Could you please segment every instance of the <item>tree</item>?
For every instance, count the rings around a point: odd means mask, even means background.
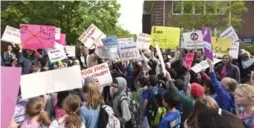
[[[17,2],[11,2],[7,9],[3,11],[1,16],[3,24],[10,25],[18,28],[20,24],[35,24],[54,25],[61,28],[62,32],[67,34],[67,41],[70,45],[70,43],[74,43],[81,34],[89,25],[93,23],[98,27],[106,34],[113,34],[119,36],[132,37],[134,36],[127,31],[117,26],[116,27],[117,20],[120,15],[117,11],[120,9],[120,5],[115,1],[19,1]]]

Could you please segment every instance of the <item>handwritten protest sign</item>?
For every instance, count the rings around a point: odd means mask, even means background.
[[[189,32],[183,33],[184,42],[183,42],[185,46],[186,49],[203,48],[204,44],[203,46],[203,38],[202,31],[191,31],[193,32]]]
[[[60,40],[61,34],[61,28],[56,28],[55,39],[56,40]]]
[[[162,71],[164,74],[165,76],[166,70],[165,65],[162,55],[161,51],[158,44],[155,46],[155,47],[159,58],[162,70]]]
[[[45,49],[52,48],[54,47],[55,37],[55,31],[56,27],[55,26],[39,25],[24,24],[20,24],[21,37],[22,45],[23,49],[28,49],[32,50],[37,49]]]
[[[130,43],[128,44],[121,44],[119,45],[120,51],[120,56],[123,61],[126,60],[140,59],[140,56],[139,51],[135,43]]]
[[[109,67],[107,63],[103,63],[99,65],[97,65],[95,66],[81,71],[81,73],[84,79],[85,78],[89,76],[94,78],[99,86],[110,84],[112,83],[112,77],[110,72]]]
[[[193,67],[190,69],[196,73],[198,73],[203,70],[207,69],[209,67],[209,63],[208,65],[207,60],[206,60],[204,61],[203,61],[193,66]],[[213,64],[214,65],[221,61],[220,59],[214,58],[212,59],[215,61],[212,62]]]
[[[82,88],[82,77],[80,71],[80,66],[73,66],[71,67],[43,72],[25,75],[22,75],[21,80],[21,89],[22,99],[27,99],[33,97],[40,96],[38,95],[43,95],[47,92],[48,93],[58,92],[62,91],[75,89],[80,88]]]
[[[232,26],[228,28],[227,29],[219,35],[221,36],[219,37],[226,38],[224,37],[232,38],[232,45],[229,51],[229,55],[233,58],[236,59],[238,58],[239,50],[239,38],[236,33]]]
[[[152,33],[151,31],[152,35],[151,34],[152,38],[152,44],[150,44],[154,46],[158,43],[160,48],[169,49],[176,49],[179,43],[180,35],[180,28],[172,27],[155,26],[152,27]]]
[[[215,56],[220,57],[226,54],[228,54],[232,44],[232,39],[230,38],[226,38],[212,37],[213,53],[214,51]]]
[[[213,49],[212,51],[213,46],[212,48],[211,33],[210,28],[207,27],[202,29],[203,38],[204,42],[203,41],[204,45],[204,48],[205,56],[211,60],[213,61]]]
[[[5,30],[2,36],[2,39],[0,40],[8,42],[15,44],[21,44],[20,31],[19,29],[12,27],[7,25]]]
[[[106,36],[98,27],[93,24],[91,24],[87,29],[87,31],[86,29],[79,38],[79,39],[87,48],[91,49],[95,48],[95,45],[99,44],[103,44],[101,43],[101,39],[106,38]]]
[[[21,68],[7,67],[1,67],[1,112],[0,110],[1,116],[1,128],[8,128],[9,125],[14,114],[14,111],[17,99],[18,92],[20,83],[21,73]]]
[[[60,35],[60,39],[58,40],[56,40],[56,42],[62,45],[65,45],[66,43],[66,34],[61,33]]]
[[[76,55],[76,53],[75,46],[64,46],[65,50],[68,55],[68,57],[75,57]]]
[[[184,64],[185,68],[190,69],[192,65],[192,63],[194,59],[195,54],[192,52],[193,53],[189,53],[185,56],[184,60]]]
[[[137,42],[137,47],[140,49],[149,49],[151,42],[151,35],[143,33],[141,33],[137,38],[136,44]]]
[[[67,58],[64,48],[65,47],[57,43],[56,42],[54,48],[50,49],[47,50],[47,52],[51,63],[52,62],[53,63],[59,61],[59,60],[63,60],[63,59]]]
[[[134,39],[132,38],[121,38],[117,39],[118,44],[122,44],[125,43],[126,44],[135,42],[134,41]]]

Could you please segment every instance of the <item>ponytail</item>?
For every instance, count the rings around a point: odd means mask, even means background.
[[[66,118],[65,123],[65,127],[68,128],[81,128],[82,124],[82,120],[80,118],[76,113],[73,113],[71,114]]]
[[[49,115],[46,111],[42,111],[41,113],[40,111],[40,115],[38,119],[38,122],[41,122],[43,125],[48,126],[50,125],[51,121],[49,117]]]

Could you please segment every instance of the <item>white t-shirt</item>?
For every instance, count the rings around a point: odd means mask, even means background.
[[[57,120],[52,121],[49,127],[50,128],[65,128],[64,124],[65,126],[65,120],[66,116],[65,116],[61,118],[60,118]],[[83,121],[82,124],[81,128],[86,128],[84,124],[83,125]]]

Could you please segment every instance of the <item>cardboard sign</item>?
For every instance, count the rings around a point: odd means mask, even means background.
[[[162,71],[165,75],[166,71],[165,64],[163,59],[161,51],[158,44],[155,46],[155,47],[159,58],[162,70]]]
[[[203,39],[204,43],[203,41],[204,46],[204,50],[205,54],[206,57],[213,61],[213,52],[212,47],[213,49],[211,38],[211,32],[209,27],[204,28],[202,29]]]
[[[143,33],[141,33],[137,38],[137,42],[136,40],[137,46],[138,48],[144,50],[145,49],[149,49],[151,42],[151,35]]]
[[[68,55],[68,57],[75,57],[76,55],[76,53],[75,46],[64,46],[65,50]]]
[[[133,43],[134,41],[134,39],[132,38],[119,38],[121,39],[117,39],[118,44],[124,44]]]
[[[193,66],[193,67],[190,69],[196,73],[198,73],[203,70],[208,68],[209,67],[209,63],[208,65],[207,60],[205,60],[201,62]],[[214,65],[221,61],[220,59],[215,58],[213,59],[214,61],[212,62],[213,64]]]
[[[14,114],[15,107],[17,99],[20,82],[21,74],[21,68],[7,67],[1,67],[1,93],[0,97],[1,101],[1,111],[0,109],[1,117],[1,128],[8,128]]]
[[[225,38],[225,37],[232,38],[232,45],[229,51],[229,55],[234,59],[238,59],[239,49],[239,38],[236,33],[232,26],[228,28],[224,31],[224,32],[220,34],[220,37]]]
[[[22,45],[23,49],[28,49],[32,50],[37,49],[45,49],[52,48],[54,47],[55,37],[55,31],[56,27],[54,26],[38,25],[24,24],[20,24],[21,37]]]
[[[20,31],[19,29],[12,27],[7,25],[5,30],[2,36],[2,39],[1,40],[15,44],[21,44]]]
[[[202,48],[204,47],[203,42],[203,38],[202,31],[191,31],[193,32],[189,32],[183,33],[184,41],[183,43],[185,44],[185,48],[187,49]]]
[[[65,47],[57,43],[55,43],[55,45],[53,49],[51,49],[47,50],[47,52],[51,63],[52,62],[53,63],[59,61],[59,60],[63,60],[63,59],[67,58],[64,48]]]
[[[95,45],[99,44],[103,44],[101,43],[101,39],[106,38],[106,36],[98,27],[93,24],[91,24],[87,29],[87,31],[86,29],[79,38],[79,39],[87,48],[91,49],[95,48]]]
[[[66,34],[61,33],[60,35],[60,39],[55,41],[58,42],[56,43],[63,45],[67,44],[66,43]]]
[[[61,34],[61,28],[56,28],[55,39],[56,40],[60,40]]]
[[[99,47],[98,50],[98,54],[100,55],[97,55],[101,58],[108,59],[113,59],[118,57],[119,56],[118,53],[118,49],[117,45],[112,45],[114,46],[109,46]]]
[[[120,53],[120,58],[123,60],[129,60],[140,59],[140,56],[139,51],[135,43],[130,43],[128,44],[121,44],[119,45]]]
[[[78,88],[82,88],[82,77],[80,71],[80,66],[76,65],[78,66],[74,66],[66,68],[53,70],[45,72],[42,72],[25,75],[22,75],[21,80],[21,89],[22,99],[25,99],[35,97],[40,95],[44,95],[46,93],[60,92],[61,91],[76,89]]]
[[[179,43],[180,37],[180,28],[172,27],[155,26],[153,26],[152,29],[152,45],[154,46],[158,43],[160,48],[169,49],[176,49]]]
[[[216,57],[221,57],[226,54],[228,54],[232,44],[232,39],[230,38],[226,38],[212,37],[212,39],[213,51]]]
[[[104,45],[104,46],[108,46],[117,45],[117,36],[112,36],[108,37],[104,39],[102,39],[102,41]]]
[[[81,71],[82,77],[85,78],[89,76],[95,78],[96,81],[99,86],[110,84],[112,83],[112,78],[109,68],[108,64],[106,62],[104,63],[103,63],[99,65],[97,65],[95,66]]]
[[[193,59],[194,61],[195,54],[193,53],[189,53],[185,56],[184,60],[184,64],[185,68],[190,69],[192,65]]]

